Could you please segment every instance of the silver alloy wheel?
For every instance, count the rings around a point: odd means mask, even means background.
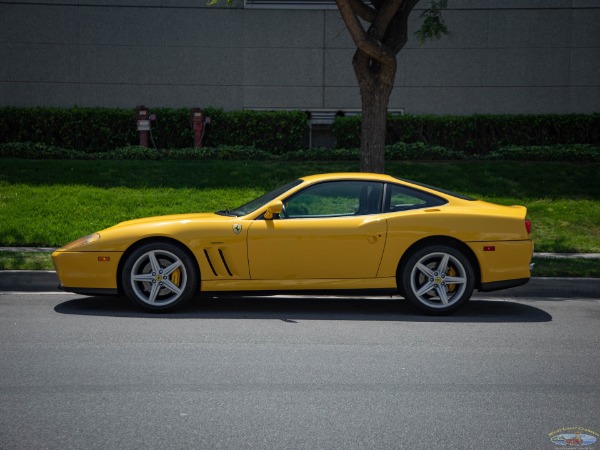
[[[423,304],[432,308],[446,308],[460,301],[467,287],[467,273],[462,263],[454,256],[450,254],[442,252],[434,252],[422,256],[413,267],[410,276],[410,287],[415,297]]]
[[[184,292],[187,284],[188,277],[185,265],[177,255],[165,250],[151,250],[139,256],[133,265],[130,272],[130,280],[133,291],[137,298],[143,303],[154,306],[165,306],[175,302],[179,299]]]

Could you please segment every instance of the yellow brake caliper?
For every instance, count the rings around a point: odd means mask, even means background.
[[[180,269],[177,269],[171,274],[170,279],[173,284],[178,287],[180,286],[181,278],[181,273]]]
[[[454,277],[456,274],[454,267],[450,266],[447,273],[447,276]],[[456,284],[450,284],[452,285],[448,285],[448,292],[454,292],[456,288]]]

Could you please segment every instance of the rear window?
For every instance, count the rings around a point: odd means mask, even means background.
[[[453,192],[445,189],[433,186],[423,183],[416,181],[397,178],[401,181],[404,181],[416,185],[429,189],[437,191],[441,193],[455,197],[463,200],[472,201],[476,201],[477,199],[458,193]]]
[[[386,195],[384,207],[384,212],[394,212],[403,211],[440,206],[447,203],[445,199],[426,192],[415,189],[403,185],[389,184],[386,190]]]

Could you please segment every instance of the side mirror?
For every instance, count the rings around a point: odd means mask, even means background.
[[[268,220],[272,220],[274,216],[274,214],[278,214],[282,212],[283,210],[283,203],[279,200],[277,200],[268,205],[267,210],[264,214],[264,218]]]

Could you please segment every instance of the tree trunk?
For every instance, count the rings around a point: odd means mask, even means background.
[[[383,62],[373,59],[358,48],[353,60],[353,65],[360,89],[362,108],[361,133],[361,157],[360,170],[363,172],[384,173],[385,167],[385,143],[387,120],[387,109],[391,93],[393,89],[396,70],[396,61],[394,57]]]
[[[360,168],[361,172],[385,173],[385,144],[387,120],[387,108],[391,91],[391,86],[379,86],[374,83],[368,83],[369,86],[361,87],[362,112],[361,131],[361,151]]]

